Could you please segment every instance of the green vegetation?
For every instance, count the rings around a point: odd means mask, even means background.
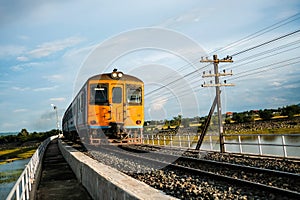
[[[57,135],[59,131],[54,129],[50,131],[37,133],[37,132],[30,133],[25,129],[23,129],[16,135],[0,136],[0,149],[5,145],[9,143],[18,143],[15,145],[21,145],[26,142],[35,141],[40,141],[40,142],[53,135]]]
[[[17,169],[19,170],[8,171],[0,172],[0,184],[6,183],[10,183],[16,181],[22,172],[23,170],[21,169]]]
[[[225,119],[224,129],[226,134],[266,134],[289,133],[300,133],[300,104],[296,105],[291,105],[284,107],[276,109],[267,109],[255,110],[240,112],[227,112],[223,119]],[[188,118],[184,118],[180,115],[170,120],[150,121],[145,122],[145,131],[150,133],[153,132],[161,134],[168,135],[173,132],[168,132],[163,130],[173,129],[176,131],[178,126],[186,128],[188,127],[195,132],[201,133],[207,120],[207,116],[201,117]],[[213,115],[210,121],[210,125],[209,129],[217,129],[218,123],[218,119],[216,115]]]
[[[50,131],[37,133],[38,132],[29,133],[26,129],[23,129],[16,135],[0,136],[0,164],[11,162],[15,160],[30,158],[33,155],[40,143],[50,136],[57,135],[59,131],[54,129]]]
[[[238,112],[228,113],[227,112],[226,117],[225,121],[227,124],[232,123],[238,123],[253,122],[256,120],[260,120],[265,121],[278,118],[285,118],[292,119],[297,116],[300,112],[300,106],[298,105],[289,105],[291,106],[281,107],[283,108],[274,109],[254,110],[237,113]]]
[[[2,150],[0,150],[0,164],[5,164],[3,163],[11,162],[15,160],[17,160],[29,158],[33,155],[36,150],[38,146],[38,144],[34,145],[36,146],[24,147],[19,147]]]

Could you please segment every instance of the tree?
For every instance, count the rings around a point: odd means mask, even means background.
[[[29,133],[26,129],[22,129],[21,132],[18,133],[18,137],[26,137],[30,134]]]
[[[297,105],[291,105],[289,106],[283,107],[281,111],[281,115],[286,116],[288,116],[288,118],[293,118],[295,114],[299,114],[300,112],[300,107]]]
[[[273,116],[273,114],[271,110],[265,109],[263,110],[259,110],[260,119],[261,118],[264,120],[270,120]]]

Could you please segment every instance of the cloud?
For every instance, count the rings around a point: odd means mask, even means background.
[[[2,45],[4,46],[0,46],[0,58],[4,58],[3,59],[7,57],[20,55],[21,54],[25,52],[26,48],[26,47],[18,45]]]
[[[64,80],[64,76],[60,74],[53,74],[55,75],[43,76],[43,78],[51,82],[55,82]]]
[[[283,103],[287,102],[287,99],[285,98],[275,97],[271,97],[271,101],[269,102],[276,103]]]
[[[13,111],[14,113],[27,112],[29,110],[27,109],[17,109]]]
[[[277,81],[275,81],[271,83],[271,87],[272,86],[278,87],[282,85],[282,83]]]
[[[22,87],[24,88],[13,86],[12,89],[18,91],[23,91],[21,92],[25,91],[30,90],[30,87]]]
[[[50,87],[46,87],[36,88],[32,90],[35,92],[48,91],[56,89],[58,86],[54,86]]]
[[[283,87],[287,89],[292,89],[299,88],[300,86],[300,85],[296,83],[294,84],[287,84]]]
[[[19,65],[15,65],[15,66],[10,67],[11,70],[15,72],[22,71],[23,69],[24,68]]]
[[[46,42],[42,44],[37,46],[38,47],[28,52],[28,56],[35,58],[39,58],[46,57],[52,54],[56,53],[65,49],[76,45],[84,41],[84,38],[76,37],[70,37],[62,40],[58,40],[50,42]]]
[[[28,61],[30,59],[28,57],[24,56],[21,56],[17,57],[17,60],[20,61]]]
[[[40,62],[42,63],[34,62],[27,62],[29,63],[25,63],[16,65],[10,67],[11,70],[17,72],[17,71],[21,71],[25,68],[30,67],[34,67],[39,66],[45,63]]]
[[[67,99],[63,97],[59,97],[57,98],[52,98],[48,99],[51,101],[55,101],[62,102],[66,100]]]

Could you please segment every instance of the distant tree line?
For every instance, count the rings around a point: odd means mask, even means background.
[[[30,141],[39,141],[41,142],[47,138],[51,136],[56,135],[59,133],[59,130],[55,129],[49,131],[36,133],[38,132],[29,133],[26,129],[22,129],[17,135],[14,135],[0,136],[0,145],[3,144],[16,142],[22,143]]]
[[[225,122],[227,123],[231,123],[233,121],[236,123],[242,123],[249,122],[253,122],[255,118],[259,118],[258,117],[265,121],[267,120],[271,120],[274,116],[285,116],[289,118],[290,119],[294,118],[296,114],[300,114],[300,106],[298,105],[291,105],[289,106],[288,106],[276,109],[267,109],[255,111],[254,110],[242,112],[239,113],[235,112],[231,115],[233,116],[226,116]]]
[[[276,109],[267,109],[255,110],[240,112],[233,112],[230,116],[228,115],[225,116],[225,121],[227,124],[234,123],[244,123],[253,122],[259,118],[262,121],[267,121],[272,119],[273,117],[278,116],[286,117],[289,119],[293,119],[296,115],[300,115],[300,104],[296,105],[291,105]],[[172,127],[177,126],[190,127],[191,123],[201,124],[198,127],[198,132],[201,132],[207,120],[207,116],[201,117],[197,116],[192,118],[183,118],[181,114],[176,117],[172,117],[174,118],[170,120],[163,120],[157,121],[153,120],[149,121],[145,121],[144,126],[153,126],[162,125],[165,127]],[[211,124],[218,124],[218,120],[215,114],[211,119]]]

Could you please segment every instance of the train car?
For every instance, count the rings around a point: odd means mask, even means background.
[[[141,143],[144,120],[144,83],[136,77],[128,75],[114,69],[112,73],[108,73],[96,75],[88,79],[75,97],[63,116],[62,125],[63,133],[65,137],[74,140],[79,137],[84,142],[95,145],[108,142],[113,143]]]

